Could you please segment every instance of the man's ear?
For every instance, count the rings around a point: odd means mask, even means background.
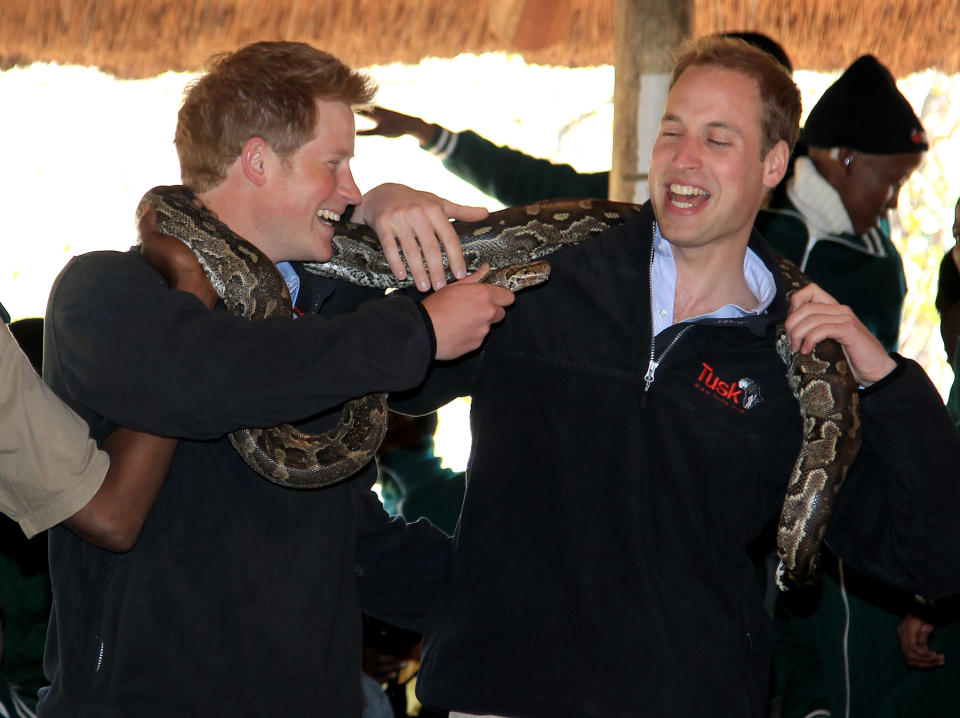
[[[240,157],[242,170],[247,179],[257,186],[262,186],[266,183],[267,175],[267,157],[271,150],[264,140],[259,137],[252,137],[244,144]]]
[[[777,186],[783,178],[786,173],[790,159],[790,153],[788,145],[784,140],[780,140],[770,149],[763,161],[763,183],[765,187],[771,189]]]

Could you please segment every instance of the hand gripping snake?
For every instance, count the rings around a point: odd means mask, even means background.
[[[792,352],[782,324],[777,327],[777,350],[787,365],[787,381],[798,401],[803,425],[803,442],[789,479],[777,534],[780,563],[775,581],[782,590],[814,579],[820,546],[839,489],[860,448],[861,438],[857,386],[839,344],[831,339],[820,342],[809,355]],[[637,205],[597,200],[560,199],[500,210],[479,222],[452,222],[461,241],[468,270],[473,271],[486,261],[495,270],[488,280],[514,290],[545,281],[550,266],[542,259],[562,247],[583,242],[624,221],[641,208]],[[292,311],[288,289],[272,264],[258,249],[235,234],[180,187],[157,187],[146,194],[137,211],[137,222],[151,206],[156,212],[158,231],[181,239],[195,255],[229,311],[256,321],[269,316],[290,316]],[[349,477],[372,459],[383,438],[386,424],[385,394],[371,394],[346,403],[338,427],[325,434],[307,435],[289,425],[235,431],[229,438],[246,462],[268,480],[288,487],[307,488],[325,486]],[[343,223],[335,229],[331,262],[304,264],[306,271],[364,286],[384,288],[413,286],[411,278],[400,282],[393,276],[374,233],[367,226]],[[810,281],[789,261],[780,257],[780,269],[787,297]]]

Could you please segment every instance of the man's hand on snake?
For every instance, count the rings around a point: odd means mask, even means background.
[[[488,283],[483,283],[491,268],[485,263],[479,270],[439,290],[423,300],[422,305],[429,315],[433,326],[436,339],[436,359],[443,360],[453,359],[479,347],[488,333],[491,325],[502,320],[505,315],[505,308],[514,302],[514,295],[511,291]]]
[[[810,352],[816,344],[826,339],[833,339],[842,346],[848,363],[855,378],[860,385],[866,387],[880,380],[895,368],[896,364],[876,338],[862,323],[848,306],[839,304],[832,296],[815,284],[810,284],[792,294],[790,302],[791,310],[784,326],[791,340],[792,349],[806,354]]]
[[[213,308],[219,299],[216,291],[205,274],[194,253],[181,241],[174,237],[161,233],[157,227],[157,217],[154,209],[149,209],[144,214],[138,225],[141,254],[163,275],[171,289],[189,292],[198,298],[209,308]]]
[[[443,258],[445,252],[453,277],[462,278],[467,274],[459,237],[448,220],[480,221],[489,214],[485,208],[460,205],[445,200],[431,193],[418,191],[398,184],[383,184],[366,193],[361,204],[356,207],[351,221],[366,224],[375,230],[380,240],[384,254],[394,275],[401,280],[406,278],[407,271],[401,258],[405,257],[418,290],[440,289],[446,285],[446,271]]]

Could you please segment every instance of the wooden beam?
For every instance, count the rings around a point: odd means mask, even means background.
[[[610,181],[610,199],[631,202],[642,202],[648,198],[647,177],[651,151],[663,109],[674,50],[691,35],[694,0],[616,0],[614,45],[615,67],[613,159]]]

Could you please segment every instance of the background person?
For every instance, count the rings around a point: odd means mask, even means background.
[[[927,144],[923,127],[887,69],[873,56],[861,56],[826,90],[809,114],[801,136],[808,153],[794,159],[794,175],[775,192],[769,207],[760,212],[756,225],[773,247],[800,266],[810,278],[851,309],[888,351],[896,351],[906,286],[901,258],[890,238],[888,213],[895,208],[902,183],[920,166]],[[885,710],[908,710],[909,698],[899,685],[908,678],[896,629],[911,604],[911,595],[871,579],[824,550],[822,577],[816,585],[780,596],[776,621],[775,671],[782,694],[781,712],[784,718],[800,718],[821,711],[858,716],[883,716]]]
[[[848,305],[889,351],[896,351],[906,286],[901,258],[890,238],[888,213],[895,208],[902,184],[920,165],[928,146],[922,125],[886,68],[874,57],[868,55],[857,59],[821,97],[809,114],[800,139],[808,148],[808,155],[795,158],[794,175],[759,216],[756,225],[773,246],[841,302]]]

